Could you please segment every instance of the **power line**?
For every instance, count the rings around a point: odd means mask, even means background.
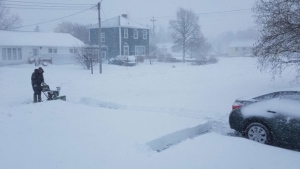
[[[32,2],[28,1],[19,1],[9,0],[5,0],[5,2],[15,2],[19,3],[32,4],[44,4],[59,5],[69,5],[73,6],[72,5],[76,6],[77,5],[82,6],[87,5],[91,6],[89,5],[95,5],[93,4],[78,4],[64,3],[54,3],[44,2],[30,1]]]
[[[28,9],[32,10],[30,9],[37,10],[81,10],[85,8],[41,8],[27,7],[14,7],[0,6],[0,8],[15,9]]]
[[[153,23],[153,28],[152,26],[153,30],[153,34],[155,31],[155,25],[154,24],[157,20],[153,17],[150,21]]]
[[[32,5],[22,4],[9,4],[5,3],[7,4],[3,4],[4,6],[17,7],[64,7],[77,8],[88,7],[86,6],[77,6],[61,5],[48,5],[36,4]],[[89,5],[87,6],[91,6],[93,5]]]
[[[89,8],[79,12],[69,15],[65,16],[60,18],[54,19],[47,21],[34,24],[19,26],[21,27],[17,27],[14,29],[25,27],[38,25],[55,21],[69,17],[85,12],[92,9],[96,9],[96,7],[94,4],[93,7]],[[220,11],[213,12],[199,13],[197,15],[217,14],[223,13],[238,12],[243,11],[250,10],[252,9],[235,9],[237,10]],[[157,16],[156,19],[169,18],[173,18],[177,16]],[[155,19],[152,17],[145,17],[143,18],[129,18],[132,19]],[[39,3],[41,4],[62,4],[67,5],[64,3]],[[33,8],[36,9],[46,9],[53,10],[53,8]],[[103,13],[105,18],[106,18],[106,16],[103,10],[101,12]],[[13,2],[24,2],[22,1],[10,1]],[[25,2],[28,3],[37,3],[39,2]],[[0,5],[0,8],[10,8],[8,7],[1,7]],[[150,20],[154,23],[156,20],[154,21]],[[79,5],[77,4],[72,4],[75,5]],[[25,8],[28,9],[30,8]],[[66,9],[61,9],[64,10]],[[11,8],[13,8],[12,6]],[[96,19],[95,17],[94,19]]]
[[[13,28],[16,29],[24,27],[33,26],[47,23],[63,19],[69,17],[82,13],[92,9],[96,7],[95,6],[91,8],[89,8],[87,9],[73,14],[62,17],[55,19],[54,19],[47,21],[33,24],[20,26],[18,27]]]
[[[236,12],[247,11],[252,10],[249,8],[245,8],[247,9],[238,9],[234,10],[220,11],[211,12],[199,13],[196,15],[204,15],[215,14],[230,13]],[[160,19],[167,18],[173,18],[177,16],[156,16],[156,18]],[[144,17],[142,18],[130,18],[133,19],[150,19],[153,17]]]
[[[101,12],[103,13],[105,20],[106,22],[107,20],[104,10],[102,8]],[[106,23],[110,26],[109,22]]]
[[[30,9],[35,10],[81,10],[84,8],[39,8],[25,7],[2,7],[4,6],[0,7],[0,8],[15,9],[29,9],[32,10]]]
[[[80,4],[62,3],[52,3],[34,2],[15,1],[11,1],[5,0],[1,4],[0,8],[4,8],[21,9],[33,9],[52,10],[82,10],[87,8],[88,7],[94,6],[94,4]]]

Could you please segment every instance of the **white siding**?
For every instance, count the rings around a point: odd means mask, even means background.
[[[71,47],[51,47],[51,48],[55,48],[57,49],[57,53],[49,53],[48,48],[49,50],[49,47],[43,46],[45,47],[30,46],[32,47],[25,47],[7,46],[2,46],[4,47],[0,47],[0,65],[19,64],[28,63],[29,58],[32,57],[37,58],[35,59],[42,58],[52,58],[53,64],[60,64],[75,63],[74,56],[75,58],[75,54],[70,53],[70,48],[73,48]],[[2,53],[2,48],[21,48],[22,50],[22,60],[3,60]],[[37,56],[34,56],[33,51],[33,49],[37,49],[38,53]]]

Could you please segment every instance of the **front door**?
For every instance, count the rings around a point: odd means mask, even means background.
[[[129,54],[129,46],[128,45],[124,45],[124,53],[122,53],[126,56],[130,55]]]
[[[40,51],[36,48],[34,48],[32,52],[33,52],[33,56],[38,56],[39,52]]]
[[[101,53],[102,59],[106,59],[107,57],[107,52],[105,51],[101,51]]]

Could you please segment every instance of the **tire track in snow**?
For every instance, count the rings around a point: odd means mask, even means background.
[[[119,109],[137,111],[149,112],[153,112],[172,115],[173,116],[177,116],[196,119],[203,119],[207,121],[206,123],[197,125],[197,126],[190,128],[185,128],[181,130],[166,134],[160,137],[150,141],[145,144],[156,152],[160,152],[172,146],[176,145],[185,140],[200,136],[209,132],[213,132],[224,135],[231,136],[236,136],[232,129],[230,129],[228,122],[228,114],[222,114],[210,111],[192,110],[187,109],[183,108],[173,108],[151,107],[145,107],[133,106],[131,107],[111,102],[108,102],[86,97],[82,97],[77,104],[83,104],[87,106],[91,106],[95,107],[111,109]]]
[[[131,107],[123,105],[116,103],[103,101],[91,98],[83,97],[79,100],[79,104],[83,104],[87,106],[91,106],[96,107],[111,109],[119,109],[137,111],[149,112],[153,112],[172,115],[173,116],[177,116],[196,119],[202,119],[207,120],[209,124],[210,122],[211,127],[210,132],[214,132],[225,135],[232,135],[233,130],[230,129],[228,121],[228,115],[226,114],[222,114],[211,111],[195,110],[188,109],[184,108],[175,108],[153,107],[131,106]]]

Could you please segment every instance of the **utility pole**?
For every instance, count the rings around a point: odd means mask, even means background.
[[[154,17],[149,21],[152,21],[153,23],[153,32],[154,34],[155,30],[154,22],[155,22],[158,21],[154,19]]]
[[[152,42],[152,46],[153,46],[155,42],[154,42],[156,38],[155,37],[155,28],[154,23],[158,20],[154,19],[154,17],[149,21],[152,21],[153,25],[153,34],[152,38],[153,36]],[[151,66],[153,64],[152,60],[152,56],[150,54],[149,59]],[[155,49],[153,47],[154,51],[153,49],[153,54],[156,55]]]
[[[102,46],[101,42],[102,44],[101,39],[101,16],[100,14],[101,4],[102,0],[101,1],[101,2],[98,2],[98,22],[99,26],[98,33],[98,39],[99,49],[98,53],[99,65],[99,73],[102,74],[102,61],[101,46]]]

